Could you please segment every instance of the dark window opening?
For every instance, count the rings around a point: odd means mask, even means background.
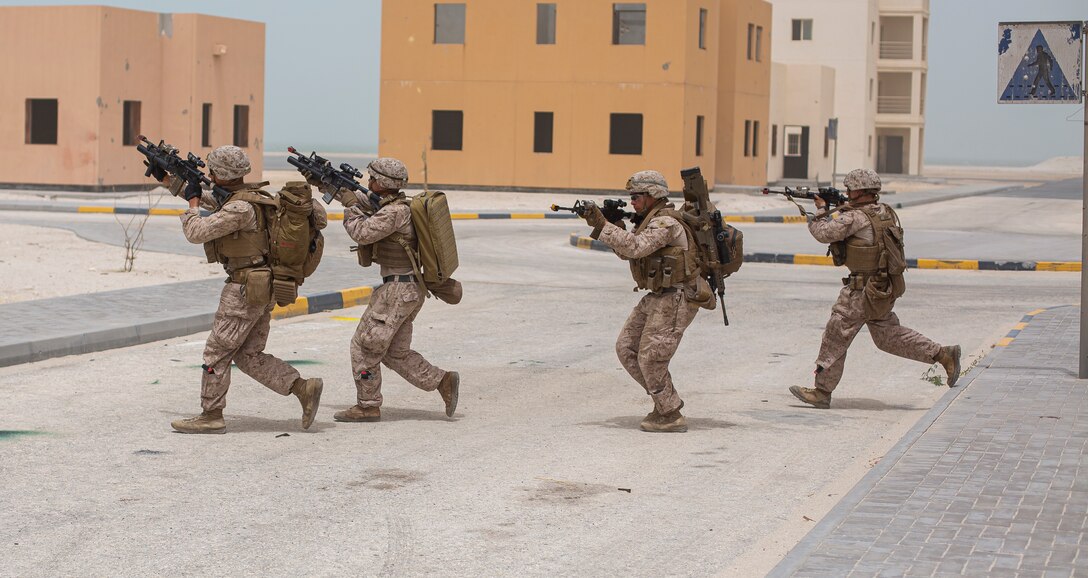
[[[122,146],[134,146],[140,143],[138,138],[141,133],[141,101],[123,101],[123,119],[122,142]]]
[[[643,114],[613,113],[610,116],[610,141],[609,150],[610,154],[625,154],[642,155],[643,123]]]
[[[702,156],[703,152],[703,146],[704,116],[696,116],[696,143],[695,152],[696,156]]]
[[[211,123],[212,103],[204,103],[202,109],[201,147],[211,147]]]
[[[234,105],[234,112],[233,135],[233,145],[244,148],[248,147],[249,139],[249,105]]]
[[[432,150],[462,150],[463,140],[463,111],[441,110],[434,110],[432,114]]]
[[[58,144],[58,99],[26,99],[26,108],[25,139],[26,144]]]
[[[534,112],[534,146],[533,151],[536,153],[553,153],[553,135],[554,113],[550,112]]]
[[[751,121],[745,119],[744,140],[744,151],[743,153],[745,157],[751,156],[750,153],[751,124]]]
[[[708,12],[707,9],[700,9],[699,14],[698,46],[701,50],[706,48],[706,28]]]
[[[812,31],[813,19],[792,19],[792,40],[796,41],[801,40],[811,40],[812,36]]]
[[[435,4],[434,44],[465,44],[465,4],[461,4]]]
[[[646,3],[614,3],[613,11],[612,44],[617,45],[645,45],[646,29]]]
[[[754,46],[754,32],[755,28],[754,24],[749,23],[747,26],[747,49],[746,56],[747,60],[753,60]]]
[[[824,127],[824,132],[823,155],[824,158],[828,158],[829,154],[829,145],[830,141],[829,134],[829,129],[826,127]]]
[[[550,45],[556,43],[556,4],[552,3],[548,4],[537,4],[537,44]]]
[[[762,40],[763,26],[756,26],[755,47],[755,61],[760,62],[762,61],[762,49]]]
[[[772,157],[777,155],[777,125],[772,125],[771,140],[771,148],[770,153]]]
[[[752,157],[758,157],[759,147],[759,139],[760,121],[753,121],[752,136]]]

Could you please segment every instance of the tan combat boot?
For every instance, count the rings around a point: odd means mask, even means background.
[[[659,414],[653,418],[648,417],[640,424],[640,428],[644,431],[658,433],[673,433],[686,432],[688,428],[686,420],[680,412],[679,408],[665,414]]]
[[[805,388],[797,386],[792,386],[788,389],[793,395],[803,402],[807,403],[817,408],[824,409],[829,409],[830,405],[831,393],[814,388]]]
[[[203,413],[198,416],[190,418],[176,420],[171,423],[171,427],[175,430],[181,433],[192,434],[221,434],[225,433],[225,424],[222,414],[222,409],[201,412]]]
[[[363,407],[356,405],[348,409],[334,413],[334,420],[342,422],[375,422],[380,421],[381,416],[379,407]]]
[[[437,388],[445,404],[445,413],[448,418],[453,416],[458,402],[459,384],[459,374],[453,370],[445,374]]]
[[[948,377],[948,387],[954,387],[961,373],[961,349],[959,345],[953,346],[942,346],[934,361],[942,365],[946,372]]]
[[[303,410],[302,423],[303,429],[307,429],[312,425],[318,409],[323,388],[323,381],[319,378],[315,378],[305,379],[299,378],[295,380],[290,392],[298,397]]]

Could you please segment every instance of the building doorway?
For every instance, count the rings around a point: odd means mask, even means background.
[[[882,135],[878,137],[877,164],[877,173],[904,174],[904,137],[896,135]]]
[[[783,179],[808,179],[809,152],[809,126],[794,126],[786,125],[784,129],[784,135]]]

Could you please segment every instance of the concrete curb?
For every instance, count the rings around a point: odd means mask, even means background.
[[[180,317],[150,321],[130,326],[116,327],[82,333],[9,344],[0,346],[0,367],[8,366],[65,356],[89,353],[153,342],[209,330],[212,326],[215,310]],[[292,305],[274,308],[271,315],[274,320],[346,308],[368,303],[374,287],[364,286],[300,297]]]
[[[881,479],[885,477],[913,445],[933,424],[962,392],[972,385],[977,376],[990,367],[1001,352],[1030,321],[1035,315],[1049,310],[1069,306],[1063,305],[1033,310],[1025,315],[1009,334],[1004,338],[962,378],[962,384],[948,390],[889,451],[880,460],[783,558],[768,574],[768,578],[788,577],[794,574],[823,540],[828,537],[831,533],[877,484]]]
[[[1001,261],[917,258],[907,260],[907,267],[913,269],[944,269],[1006,271],[1056,271],[1079,272],[1082,266],[1081,262],[1059,261]],[[805,254],[746,253],[743,261],[753,263],[768,263],[806,265],[835,266],[830,256]],[[611,252],[613,250],[602,242],[571,232],[569,243],[577,248]]]

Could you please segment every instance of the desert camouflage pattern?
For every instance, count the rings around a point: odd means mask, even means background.
[[[399,190],[408,185],[408,173],[404,164],[399,160],[394,158],[382,157],[370,162],[367,167],[368,172],[377,182],[381,186],[386,189]]]
[[[847,174],[844,178],[843,183],[848,191],[865,190],[872,190],[877,191],[881,190],[882,184],[880,176],[871,169],[854,169]]]
[[[207,216],[201,216],[198,208],[191,208],[187,210],[180,216],[183,232],[187,240],[192,243],[204,243],[241,231],[257,231],[257,220],[254,208],[251,203],[239,200],[226,203],[221,209]]]
[[[350,344],[350,355],[354,380],[357,388],[357,404],[362,407],[381,407],[383,400],[381,391],[382,379],[381,364],[390,368],[411,384],[425,391],[433,391],[437,388],[446,372],[430,363],[411,347],[414,320],[423,305],[423,297],[416,282],[393,282],[381,285],[373,294],[367,308],[362,317]]]
[[[659,199],[668,197],[668,188],[666,179],[660,172],[653,170],[645,170],[634,173],[627,182],[625,188],[628,192],[637,193],[648,193],[653,197]]]
[[[219,307],[214,317],[212,329],[205,346],[203,357],[204,363],[211,371],[203,371],[201,386],[201,399],[203,411],[222,409],[226,406],[226,395],[230,385],[232,361],[244,373],[271,390],[285,396],[289,394],[294,381],[300,377],[299,372],[285,362],[263,351],[269,334],[271,305],[255,306],[248,304],[241,284],[227,283],[222,291]]]
[[[396,232],[404,235],[410,244],[415,245],[415,233],[411,221],[411,212],[409,207],[402,203],[387,203],[373,215],[368,217],[359,204],[345,208],[343,225],[350,238],[361,245],[369,245],[377,242]],[[411,267],[392,267],[382,264],[380,272],[381,276],[409,274],[413,273]],[[351,190],[348,194],[355,194],[361,203],[368,205],[370,201],[362,195]],[[402,193],[393,199],[405,198]]]
[[[225,145],[217,148],[207,155],[206,162],[208,167],[220,180],[231,180],[240,178],[251,172],[251,164],[244,150],[234,145]]]
[[[941,346],[918,332],[901,325],[896,313],[891,312],[879,318],[867,318],[864,309],[864,291],[843,287],[824,332],[816,364],[818,368],[815,378],[815,388],[831,393],[841,380],[848,348],[863,325],[867,326],[875,345],[883,351],[901,357],[932,364]]]
[[[841,379],[847,351],[854,338],[863,326],[868,326],[872,339],[878,348],[894,355],[927,363],[932,363],[941,346],[912,329],[901,326],[895,312],[890,312],[878,318],[868,318],[865,312],[865,303],[864,291],[846,286],[841,291],[825,329],[816,363],[818,368],[815,380],[816,388],[829,392],[833,391]],[[875,243],[875,234],[869,218],[861,211],[849,210],[836,213],[826,218],[811,220],[808,225],[810,232],[816,240],[826,244],[854,237],[868,245]],[[881,203],[878,210],[883,213],[889,209]]]
[[[616,254],[625,259],[639,259],[650,255],[663,247],[672,246],[687,248],[687,239],[682,226],[675,218],[667,216],[659,216],[651,219],[644,229],[636,233],[625,230],[611,223],[607,223],[602,230],[599,239],[613,249]]]
[[[623,326],[616,344],[617,355],[624,368],[647,392],[653,400],[658,413],[667,413],[680,408],[681,400],[675,389],[669,369],[669,364],[676,351],[685,331],[699,310],[698,306],[688,301],[681,290],[667,293],[648,293],[638,303]]]

